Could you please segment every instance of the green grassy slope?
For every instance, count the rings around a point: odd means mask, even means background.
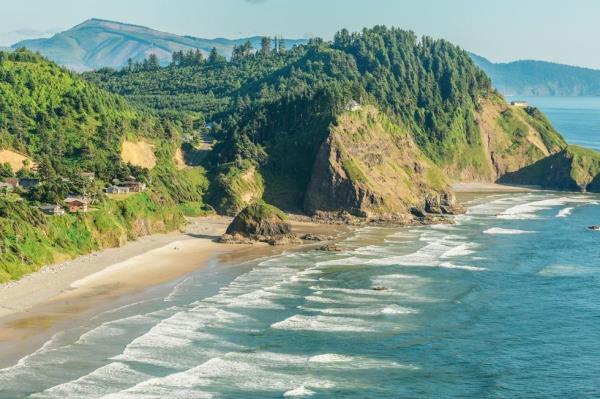
[[[0,281],[19,277],[45,264],[108,247],[121,245],[126,241],[146,234],[174,230],[184,222],[184,214],[199,214],[206,211],[202,199],[209,185],[203,168],[178,167],[173,160],[181,142],[179,126],[132,107],[123,98],[100,89],[37,55],[26,51],[18,51],[11,53],[0,53],[0,148],[14,150],[28,156],[38,168],[25,169],[19,174],[41,179],[42,184],[29,193],[0,195]],[[69,194],[83,194],[82,189],[95,200],[88,214],[49,217],[42,214],[38,207],[41,202],[60,202]],[[124,163],[119,157],[122,141],[143,139],[153,143],[156,165],[151,171]],[[126,179],[130,175],[149,184],[151,190],[120,200],[110,200],[99,191],[115,178]],[[81,184],[79,172],[94,172],[95,183]]]

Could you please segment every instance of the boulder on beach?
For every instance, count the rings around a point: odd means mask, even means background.
[[[279,209],[262,201],[250,205],[241,211],[233,220],[222,237],[220,241],[226,243],[241,243],[264,242],[274,245],[287,244],[295,243],[299,241],[295,235],[291,232],[291,226],[287,220],[287,216]]]

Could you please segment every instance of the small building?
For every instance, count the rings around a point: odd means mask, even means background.
[[[136,193],[145,191],[146,189],[146,184],[142,182],[134,181],[126,181],[119,184],[120,187],[125,187],[129,189],[129,192],[136,192]]]
[[[353,100],[351,100],[346,104],[345,109],[352,112],[358,111],[362,109],[362,107],[357,101]]]
[[[25,190],[30,190],[34,188],[40,184],[40,180],[39,179],[29,178],[24,178],[19,180],[19,186],[23,188]]]
[[[41,211],[46,214],[49,215],[53,215],[57,216],[65,214],[65,210],[60,206],[55,204],[44,204],[40,206]]]
[[[64,200],[65,204],[67,204],[68,210],[70,213],[87,212],[88,210],[88,206],[89,202],[86,198],[70,197]]]
[[[130,192],[130,191],[129,187],[125,187],[114,185],[107,187],[105,191],[109,194],[126,194]]]
[[[509,103],[513,106],[520,107],[527,107],[529,106],[528,102],[524,101],[511,101],[511,103]]]

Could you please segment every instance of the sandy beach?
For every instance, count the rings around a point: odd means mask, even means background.
[[[85,317],[111,307],[117,299],[138,294],[148,288],[177,279],[214,261],[225,264],[244,261],[281,252],[287,247],[274,247],[264,244],[242,245],[217,243],[216,239],[225,232],[231,218],[219,216],[191,219],[182,231],[144,237],[119,248],[114,248],[87,255],[59,264],[47,266],[17,281],[0,286],[0,351],[3,364],[9,359],[15,359],[34,350],[54,332],[76,322],[78,318]],[[299,234],[310,233],[329,233],[341,227],[300,222],[292,222],[294,231]]]
[[[538,191],[540,188],[525,186],[515,186],[505,185],[494,183],[458,183],[451,186],[456,193],[495,193],[518,192],[525,192]]]

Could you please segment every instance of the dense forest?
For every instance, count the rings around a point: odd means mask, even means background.
[[[300,196],[308,183],[315,153],[336,117],[350,101],[374,104],[411,129],[417,142],[430,157],[440,164],[464,142],[477,141],[479,137],[472,112],[478,105],[478,101],[492,92],[490,79],[473,64],[467,53],[446,41],[424,37],[420,39],[412,32],[378,26],[352,34],[345,30],[339,31],[331,43],[315,38],[306,45],[287,50],[274,48],[267,38],[259,49],[252,49],[249,44],[237,47],[230,61],[212,57],[185,61],[185,54],[174,54],[174,62],[168,67],[149,70],[128,68],[118,71],[106,69],[84,75],[87,79],[109,90],[125,96],[133,102],[166,114],[177,110],[179,118],[209,124],[220,142],[211,156],[213,170],[227,169],[237,160],[250,160],[258,164],[269,182],[266,195],[294,191]]]
[[[206,202],[223,214],[235,214],[250,203],[263,200],[287,210],[315,214],[327,200],[327,209],[361,216],[379,212],[404,217],[409,211],[421,215],[427,197],[448,200],[451,181],[493,181],[564,150],[567,144],[538,109],[511,107],[492,87],[491,81],[473,62],[468,53],[446,41],[416,36],[413,32],[379,26],[354,33],[341,29],[331,42],[313,38],[307,44],[286,48],[281,41],[264,37],[257,49],[250,42],[236,45],[229,60],[213,49],[207,56],[195,50],[173,52],[171,65],[162,67],[154,55],[141,62],[130,62],[121,70],[106,69],[76,75],[27,50],[0,54],[0,148],[17,152],[31,161],[17,175],[39,179],[44,183],[18,197],[7,195],[0,198],[1,280],[20,275],[56,258],[58,253],[76,254],[121,243],[123,239],[175,228],[183,222],[183,215],[207,212]],[[35,206],[45,202],[58,203],[68,194],[86,195],[95,192],[94,212],[55,218],[44,217]],[[122,199],[107,198],[101,191],[112,182],[131,178],[147,184],[150,190]],[[126,163],[122,150],[140,142],[154,160],[150,165]],[[96,178],[92,186],[79,176],[91,172]],[[0,173],[4,178],[16,174],[3,164]],[[579,164],[587,166],[587,153]]]
[[[600,96],[600,70],[535,60],[522,60],[505,63],[495,63],[475,54],[470,54],[473,61],[489,75],[493,82],[495,88],[506,95],[543,96]]]
[[[201,212],[203,196],[208,186],[203,167],[179,169],[173,159],[181,141],[182,128],[175,122],[158,117],[152,112],[134,108],[123,98],[88,83],[79,76],[59,67],[40,56],[23,49],[9,53],[0,52],[0,148],[27,158],[23,168],[14,171],[8,162],[1,165],[0,178],[29,179],[39,183],[29,190],[17,186],[14,193],[0,192],[0,281],[19,276],[61,256],[82,254],[95,249],[123,244],[124,240],[155,231],[168,231],[182,225],[185,212]],[[43,204],[60,204],[69,196],[87,198],[94,211],[86,214],[72,214],[54,218],[45,217],[38,207]],[[124,140],[151,143],[156,161],[152,169],[125,162],[120,155]],[[149,190],[113,202],[104,194],[103,189],[114,182],[132,179],[148,184]]]

